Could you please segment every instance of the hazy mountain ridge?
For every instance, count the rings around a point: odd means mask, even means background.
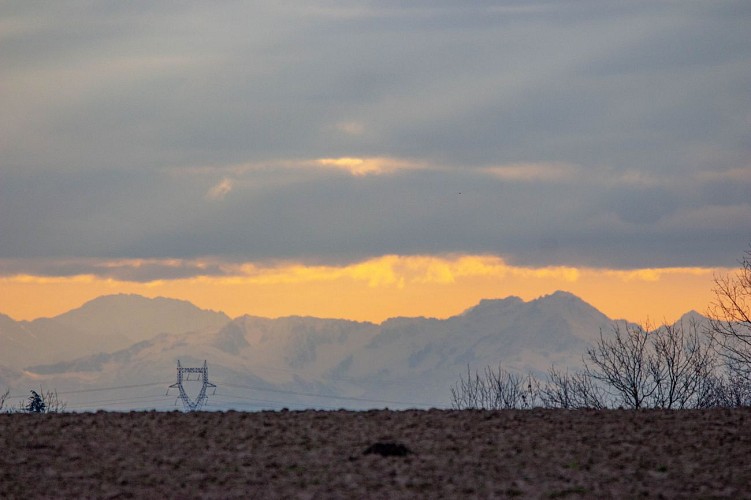
[[[55,322],[94,336],[104,331],[109,336],[118,335],[128,339],[131,343],[151,338],[159,333],[183,333],[222,326],[230,321],[230,317],[221,312],[201,309],[187,301],[162,297],[150,298],[132,294],[118,294],[98,297],[78,308],[53,318]]]
[[[136,295],[117,294],[99,297],[75,309],[51,318],[41,318],[30,321],[16,321],[7,316],[0,316],[0,364],[17,368],[46,363],[55,363],[102,352],[111,352],[151,338],[160,333],[183,333],[222,326],[231,320],[223,313],[200,309],[186,301],[159,297],[152,299]]]
[[[99,337],[75,330],[63,324],[57,323],[52,319],[42,318],[29,322],[25,321],[17,322],[6,316],[0,322],[0,364],[16,368],[20,368],[36,363],[47,363],[62,359],[66,359],[97,351],[108,350],[118,346],[118,337]],[[119,344],[126,342],[123,338]]]
[[[152,337],[104,352],[90,350],[75,357],[65,357],[70,351],[58,352],[58,359],[34,361],[35,342],[14,344],[14,363],[5,362],[6,340],[37,338],[36,322],[16,322],[0,315],[0,364],[11,369],[1,373],[0,386],[25,387],[32,383],[81,393],[98,387],[116,387],[143,384],[155,386],[150,390],[160,392],[174,381],[176,360],[180,359],[184,366],[198,366],[208,359],[212,380],[262,390],[285,391],[285,400],[313,406],[333,404],[330,400],[302,396],[311,393],[351,398],[339,406],[372,407],[375,401],[399,401],[439,405],[449,405],[449,388],[470,365],[474,370],[503,363],[507,368],[538,373],[546,371],[552,364],[562,368],[578,368],[588,346],[599,338],[600,330],[611,328],[612,320],[584,301],[567,292],[558,292],[526,302],[517,297],[485,300],[458,315],[446,319],[424,318],[393,318],[378,324],[345,320],[294,316],[275,319],[243,316],[231,320],[224,314],[199,309],[188,302],[132,296],[105,296],[68,313],[46,320],[45,327],[60,326],[60,338],[69,335],[81,340],[93,337],[122,339],[148,335]],[[214,399],[219,407],[233,407],[233,392],[227,389],[225,394]],[[108,313],[114,318],[108,327]]]

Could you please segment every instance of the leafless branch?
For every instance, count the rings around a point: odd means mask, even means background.
[[[733,372],[735,377],[742,377],[751,382],[751,248],[745,254],[740,263],[741,267],[736,274],[716,276],[714,289],[715,299],[709,307],[710,326],[709,331],[715,343],[717,350],[724,359],[729,370]]]

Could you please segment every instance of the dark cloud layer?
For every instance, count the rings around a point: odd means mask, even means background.
[[[0,17],[0,65],[4,70],[0,99],[5,118],[0,125],[0,259],[144,259],[213,257],[235,261],[281,259],[337,263],[389,253],[491,253],[528,265],[568,264],[624,268],[664,266],[732,266],[751,240],[751,64],[750,10],[746,2],[444,2],[397,3],[227,3],[69,2],[45,6],[26,2],[7,2]],[[386,158],[403,166],[379,174],[357,175],[321,164],[317,158]],[[177,267],[164,272],[182,276],[201,272]],[[137,281],[147,265],[121,274]]]

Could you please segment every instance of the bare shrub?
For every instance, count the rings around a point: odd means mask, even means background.
[[[601,331],[599,341],[587,351],[583,371],[574,373],[551,368],[544,383],[505,370],[500,366],[494,370],[489,367],[482,372],[467,370],[467,375],[451,388],[452,406],[459,409],[470,408],[494,409],[517,408],[531,408],[539,403],[548,408],[582,409],[586,408],[599,409],[610,407],[672,409],[722,407],[747,405],[751,398],[751,383],[733,371],[722,372],[715,350],[697,322],[691,321],[685,324],[663,325],[655,330],[625,323],[614,323],[609,334]]]
[[[45,392],[41,387],[39,392],[31,390],[31,394],[26,403],[20,401],[18,409],[20,412],[31,413],[62,413],[68,405],[60,399],[56,390],[49,390]]]
[[[598,409],[605,409],[605,396],[601,388],[596,384],[592,378],[583,373],[572,373],[559,371],[555,367],[551,367],[548,373],[548,378],[545,384],[540,387],[539,397],[546,408],[579,409],[591,408]]]
[[[9,396],[10,392],[11,391],[7,390],[2,394],[0,396],[0,412],[2,412],[5,406],[5,404]]]
[[[711,389],[708,407],[723,407],[727,408],[751,406],[751,382],[746,378],[736,373],[729,371],[723,376],[714,377]]]
[[[472,371],[468,365],[466,379],[462,376],[455,386],[451,388],[452,407],[456,409],[515,409],[530,408],[536,405],[538,392],[537,388],[538,384],[531,375],[525,377],[521,375],[507,371],[499,365],[495,370],[487,366],[484,372]]]

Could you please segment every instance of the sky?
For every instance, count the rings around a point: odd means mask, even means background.
[[[199,1],[0,1],[0,312],[20,320],[59,314],[103,293],[137,293],[181,298],[234,315],[277,316],[299,314],[377,321],[399,315],[447,317],[482,299],[515,295],[529,299],[561,289],[573,292],[614,318],[669,320],[691,309],[706,310],[716,275],[731,272],[751,243],[751,9],[749,1],[475,1]]]

